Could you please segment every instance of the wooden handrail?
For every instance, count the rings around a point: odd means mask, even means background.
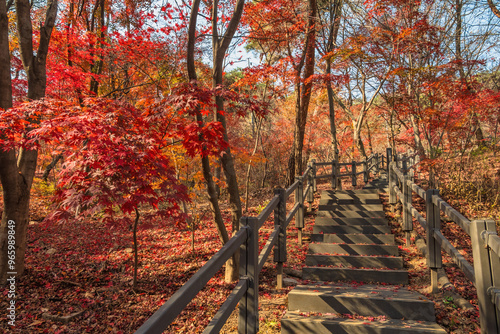
[[[171,296],[167,302],[160,307],[134,334],[157,333],[162,333],[170,324],[182,311],[189,303],[226,262],[239,248],[247,238],[248,229],[241,229],[199,270],[195,273],[193,277]]]
[[[465,276],[474,284],[477,290],[481,328],[482,333],[500,333],[500,238],[497,234],[496,223],[492,220],[480,220],[470,221],[439,196],[439,192],[435,190],[424,190],[407,177],[404,170],[400,169],[396,163],[392,162],[389,166],[389,204],[395,204],[397,200],[403,204],[403,210],[409,213],[425,229],[427,237],[427,243],[428,264],[431,270],[431,285],[432,291],[437,292],[437,269],[442,267],[441,249],[451,256],[455,264],[463,271]],[[471,237],[474,266],[470,264],[440,231],[441,211]],[[415,193],[426,202],[426,217],[425,219],[411,203],[411,192]],[[405,190],[400,188],[406,186],[409,192],[409,196],[404,196]],[[410,230],[405,232],[410,232],[414,225],[411,224],[407,226]],[[408,244],[410,239],[406,238]]]
[[[310,205],[313,201],[313,193],[316,189],[316,180],[325,177],[337,178],[345,176],[352,177],[354,186],[356,175],[364,174],[366,180],[371,168],[367,168],[368,161],[377,160],[376,170],[380,170],[378,154],[376,160],[373,155],[366,161],[339,164],[335,161],[329,162],[318,162],[312,161],[301,176],[287,189],[275,189],[275,195],[257,217],[242,217],[240,223],[240,230],[191,278],[134,333],[139,334],[162,333],[235,252],[240,251],[240,278],[234,289],[218,311],[203,333],[218,333],[238,303],[240,307],[238,329],[240,333],[256,334],[258,330],[258,276],[270,254],[275,248],[274,259],[277,264],[277,287],[282,289],[283,262],[286,262],[286,230],[291,220],[295,217],[295,225],[298,229],[298,240],[301,244],[302,230],[304,226],[305,207],[303,202],[308,201]],[[274,211],[274,229],[266,241],[262,251],[258,254],[258,231],[268,219]],[[315,175],[318,166],[332,166],[332,173],[327,175]],[[336,166],[351,166],[351,173],[343,175],[336,175]],[[295,191],[295,203],[290,211],[286,213],[286,201]],[[364,171],[356,173],[357,165],[365,165]]]

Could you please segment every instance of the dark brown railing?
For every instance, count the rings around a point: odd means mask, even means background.
[[[356,185],[357,176],[363,174],[366,182],[371,170],[379,171],[384,162],[384,156],[374,155],[362,162],[342,163],[332,162],[322,163],[310,162],[305,172],[287,189],[275,189],[273,198],[257,217],[242,217],[240,221],[240,230],[197,272],[188,281],[137,330],[134,334],[142,334],[161,333],[166,329],[235,252],[240,251],[240,279],[213,319],[205,329],[203,333],[218,333],[239,302],[238,333],[244,333],[253,334],[258,332],[259,321],[258,312],[258,300],[259,274],[273,249],[277,270],[277,289],[281,289],[283,285],[283,263],[287,261],[287,241],[286,230],[291,221],[295,216],[295,226],[298,230],[298,243],[302,244],[302,231],[304,227],[305,201],[311,206],[314,199],[313,193],[317,190],[317,179],[330,177],[333,185],[337,185],[337,180],[343,177],[351,177],[353,185]],[[266,221],[274,212],[274,229],[267,240],[261,252],[259,254],[259,230]],[[317,168],[331,165],[331,174],[317,175]],[[287,214],[286,203],[292,194],[295,194],[294,205]],[[340,166],[352,167],[350,172],[342,174],[338,173]],[[357,172],[356,166],[363,165],[363,171]]]
[[[449,254],[456,265],[462,270],[464,274],[475,286],[477,290],[480,317],[481,333],[500,334],[500,238],[497,234],[495,221],[490,219],[475,220],[470,221],[441,198],[437,189],[424,190],[414,182],[413,173],[413,168],[416,163],[409,158],[403,158],[389,163],[389,204],[395,204],[399,201],[402,205],[402,229],[406,234],[406,243],[411,243],[410,234],[413,229],[412,216],[426,230],[427,261],[431,272],[431,287],[433,292],[438,292],[438,269],[442,268],[442,250]],[[468,262],[441,232],[441,212],[445,215],[471,237],[471,242],[474,266]],[[412,197],[414,193],[425,201],[426,213],[425,217],[412,206]]]

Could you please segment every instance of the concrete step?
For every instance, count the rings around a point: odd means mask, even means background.
[[[354,190],[325,190],[321,192],[323,193],[332,195],[333,194],[346,194],[360,196],[358,195],[373,194],[378,194],[378,192],[371,189],[358,189]]]
[[[355,244],[345,244],[323,243],[310,243],[308,253],[311,254],[315,254],[324,255],[329,254],[334,255],[343,254],[350,255],[383,256],[399,256],[399,251],[398,246],[394,245],[383,245]]]
[[[370,187],[379,187],[379,188],[383,187],[387,187],[388,185],[388,181],[386,180],[382,180],[378,179],[380,180],[375,180],[367,183],[364,188],[365,189],[373,189]]]
[[[325,190],[321,192],[321,198],[326,197],[351,198],[379,198],[379,196],[377,192],[370,189],[366,190],[364,189],[359,189],[357,190]]]
[[[339,334],[405,334],[417,333],[442,334],[448,333],[445,330],[434,322],[426,322],[411,320],[387,319],[388,320],[352,319],[336,318],[335,315],[321,315],[323,316],[302,314],[299,312],[292,312],[288,311],[281,320],[281,334],[328,334],[332,333]]]
[[[380,198],[377,193],[363,194],[355,195],[357,194],[348,194],[340,192],[333,193],[322,192],[320,200],[320,204],[323,204],[323,201],[328,202],[326,204],[330,204],[334,203],[339,204],[381,204]]]
[[[336,256],[327,255],[307,254],[305,262],[306,266],[339,266],[349,268],[380,268],[399,269],[403,269],[403,257],[372,256],[361,256],[353,255],[349,256],[341,255],[334,255]]]
[[[384,179],[379,179],[368,183],[364,186],[364,189],[373,190],[373,191],[377,191],[380,193],[384,192],[388,192],[388,181]]]
[[[395,240],[394,235],[390,234],[311,234],[311,242],[339,243],[356,244],[395,244]]]
[[[381,203],[373,204],[339,204],[330,200],[320,200],[319,207],[318,205],[318,210],[323,211],[327,210],[328,211],[371,211],[369,212],[376,211],[383,211],[383,207]]]
[[[329,267],[303,267],[302,272],[302,279],[313,281],[335,281],[373,283],[381,283],[407,285],[408,283],[408,274],[406,270],[401,270],[395,269],[391,270],[381,269],[356,269]]]
[[[403,288],[392,286],[362,285],[355,287],[351,287],[346,284],[339,284],[317,285],[310,284],[308,285],[297,285],[288,295],[288,310],[293,311],[348,314],[355,314],[363,316],[385,316],[392,319],[400,319],[419,320],[432,322],[435,321],[435,311],[433,302],[429,300],[424,296],[416,292]]]
[[[356,234],[360,233],[373,234],[390,234],[392,229],[387,225],[321,225],[315,224],[313,227],[313,234],[322,234],[320,233],[329,234]]]
[[[334,218],[328,217],[319,217],[319,216],[315,218],[315,225],[349,225],[347,226],[355,225],[388,225],[388,221],[385,217],[365,218],[348,218],[338,217]]]
[[[351,210],[347,211],[325,210],[322,210],[318,211],[317,216],[325,217],[356,218],[369,218],[378,217],[385,218],[386,216],[384,212],[382,211],[362,211],[364,210],[354,211]]]

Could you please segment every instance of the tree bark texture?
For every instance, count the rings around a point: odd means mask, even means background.
[[[26,233],[29,221],[29,212],[30,192],[34,177],[36,168],[38,152],[34,150],[21,149],[16,156],[16,150],[0,151],[0,179],[3,189],[4,208],[0,228],[0,283],[5,283],[7,272],[14,272],[18,275],[23,275],[25,267],[24,260],[26,248]],[[40,29],[40,37],[38,49],[35,54],[33,47],[33,31],[30,13],[31,5],[28,0],[16,0],[16,7],[20,54],[28,83],[28,90],[27,99],[32,100],[42,99],[45,95],[46,85],[46,62],[51,34],[56,20],[58,0],[52,0],[47,3],[45,22]],[[8,80],[3,67],[1,72],[2,78],[0,79],[2,95],[2,100],[6,107],[10,107],[7,96],[10,85],[10,64],[9,59],[2,55],[2,66],[9,66]],[[14,222],[15,230],[15,267],[9,267],[7,254],[8,246],[8,222]],[[4,43],[5,34],[8,34],[8,27],[3,26],[5,22],[2,18],[0,43]],[[0,10],[0,15],[6,15],[3,4]],[[31,122],[37,122],[37,119],[30,119]]]
[[[303,53],[300,61],[295,67],[296,76],[295,83],[296,104],[295,109],[295,116],[294,139],[288,162],[287,185],[291,185],[295,180],[295,176],[302,174],[303,168],[303,145],[305,134],[305,130],[309,105],[312,92],[312,84],[311,77],[314,73],[315,58],[316,40],[317,0],[308,0],[308,18],[306,36]],[[303,67],[304,70],[301,81],[301,75]]]
[[[203,175],[205,180],[210,206],[215,222],[220,240],[224,245],[229,240],[228,235],[222,216],[218,201],[217,191],[211,170],[209,158],[208,156],[202,156],[201,158]],[[196,28],[198,11],[199,11],[200,0],[194,0],[191,11],[189,25],[187,49],[187,63],[188,77],[190,81],[197,81],[197,76],[194,56],[195,54]],[[201,128],[203,126],[204,120],[199,108],[196,111],[196,120]]]
[[[295,133],[296,133],[294,146],[295,176],[301,175],[304,169],[303,162],[303,147],[309,106],[311,98],[313,83],[311,79],[314,74],[315,59],[316,41],[317,0],[308,0],[308,9],[309,13],[306,40],[305,61],[302,88],[300,92],[300,107],[298,112],[296,115]]]
[[[343,0],[333,0],[334,2],[330,10],[330,17],[328,38],[326,48],[326,53],[330,53],[337,45],[337,40],[342,12]],[[339,162],[339,148],[337,136],[337,131],[335,119],[335,113],[334,90],[331,82],[327,82],[327,91],[329,111],[330,129],[332,140],[333,156],[335,161]],[[325,74],[329,76],[331,75],[331,58],[326,58],[326,65]],[[342,189],[342,185],[341,178],[336,178],[337,182],[336,189]],[[337,175],[340,174],[340,166],[337,165]]]
[[[219,35],[218,24],[218,0],[214,0],[212,7],[212,42],[213,62],[212,77],[213,89],[223,85],[223,69],[224,59],[239,24],[243,12],[244,4],[244,0],[238,0],[235,5],[233,13],[225,31],[222,36]],[[239,230],[239,222],[242,215],[242,207],[236,171],[233,157],[231,151],[229,144],[221,158],[222,166],[226,180],[232,217],[232,232],[235,233]],[[222,124],[224,140],[229,143],[226,118],[223,113],[224,109],[224,99],[220,96],[215,96],[216,107],[215,114],[215,120]],[[226,281],[230,282],[239,278],[238,264],[238,254],[228,261],[226,268]]]

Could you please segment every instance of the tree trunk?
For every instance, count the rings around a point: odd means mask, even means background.
[[[250,182],[251,166],[252,160],[251,158],[248,164],[246,177],[245,184],[245,212],[248,212],[249,202],[249,186]],[[256,153],[258,148],[258,144],[260,140],[260,135],[262,123],[263,121],[261,120],[259,121],[258,122],[257,129],[256,138],[253,151],[251,157],[253,157]]]
[[[242,215],[242,208],[236,172],[234,164],[234,160],[229,145],[220,159],[221,160],[226,180],[232,219],[232,234],[236,233],[239,229],[239,222]],[[226,273],[225,278],[226,282],[231,282],[238,279],[239,275],[238,264],[238,255],[236,252],[232,259],[228,260],[228,265],[226,265]],[[216,95],[216,104],[217,108],[216,113],[216,120],[222,124],[224,131],[224,140],[229,143],[226,120],[222,114],[217,111],[224,111],[223,101],[222,97]],[[214,80],[214,88],[219,85],[218,80]],[[222,78],[220,78],[220,85],[222,82]]]
[[[496,16],[500,18],[500,11],[495,5],[493,2],[493,0],[487,0],[489,6],[491,10],[494,14]]]
[[[311,79],[314,73],[315,61],[316,39],[317,1],[315,0],[308,0],[308,9],[309,13],[307,30],[305,56],[305,62],[303,78],[304,83],[300,92],[301,96],[300,101],[300,109],[296,116],[296,133],[294,149],[295,173],[296,176],[301,175],[304,169],[303,162],[303,148],[308,111],[312,92],[313,83]]]
[[[422,143],[422,141],[420,137],[420,130],[418,126],[417,120],[416,120],[414,115],[411,115],[410,118],[411,121],[414,134],[414,141],[416,149],[421,161],[425,160],[426,156],[425,148],[424,147]],[[393,150],[393,154],[397,153]]]
[[[367,156],[363,141],[362,140],[361,135],[361,131],[363,122],[363,118],[359,118],[356,122],[353,122],[353,136],[354,142],[359,151],[359,152],[363,159],[367,159]]]
[[[98,24],[96,29],[94,29],[94,24],[91,25],[91,30],[97,33],[98,39],[96,49],[99,50],[102,46],[104,38],[105,16],[105,0],[98,0],[95,6],[99,6],[99,13]],[[97,55],[97,60],[94,61],[91,67],[91,73],[96,74],[97,76],[101,74],[103,69],[104,63],[103,55],[101,49],[101,54]],[[92,75],[90,85],[90,91],[96,96],[98,96],[99,86],[99,81]],[[95,14],[92,14],[92,22],[95,20]],[[97,13],[97,10],[94,10],[94,13]]]
[[[8,275],[23,275],[25,267],[24,260],[26,248],[26,234],[28,225],[29,213],[30,192],[35,173],[38,151],[21,149],[16,157],[15,150],[5,151],[0,150],[0,179],[3,189],[4,208],[0,228],[0,284],[4,284]],[[29,100],[36,100],[45,97],[46,81],[46,62],[51,33],[56,19],[58,2],[54,0],[48,1],[47,5],[45,22],[40,29],[40,37],[38,50],[34,53],[33,44],[33,34],[31,18],[31,3],[26,0],[16,0],[17,25],[19,40],[20,55],[27,75]],[[10,86],[10,68],[8,78],[2,67],[0,81],[2,85],[0,88],[2,100],[6,108],[10,107],[8,97]],[[15,246],[15,264],[8,263],[7,253],[8,249],[8,233],[9,225],[14,226]],[[2,17],[0,43],[5,43],[4,39],[8,29],[2,24],[9,22]],[[5,58],[2,47],[2,65],[10,67],[9,58]],[[4,17],[5,13],[4,4],[0,8],[0,15]],[[38,122],[37,118],[31,118],[30,122]]]
[[[296,155],[295,153],[297,149],[296,144],[297,146],[298,125],[300,121],[301,89],[300,76],[301,71],[303,66],[299,65],[301,66],[297,69],[296,69],[295,90],[296,97],[295,112],[296,117],[295,121],[294,134],[294,138],[288,161],[287,170],[287,178],[286,185],[288,186],[292,185],[295,181],[296,160]]]
[[[63,156],[62,154],[57,154],[57,155],[53,157],[51,162],[46,168],[42,176],[42,180],[47,181],[50,173],[55,167],[57,163],[61,160],[62,160]]]
[[[366,125],[368,143],[370,152],[370,155],[373,155],[373,147],[372,136],[370,127],[366,121],[365,125]]]
[[[134,258],[134,262],[133,283],[134,290],[137,286],[137,282],[138,264],[138,251],[137,230],[140,217],[139,211],[136,207],[135,210],[136,215],[133,227],[133,240]]]
[[[8,109],[12,107],[12,93],[11,74],[10,63],[9,40],[8,31],[9,33],[7,10],[5,1],[1,1],[0,6],[0,108],[4,109]]]
[[[327,54],[331,52],[337,44],[337,39],[342,11],[343,0],[334,0],[334,4],[330,11],[330,22],[329,31],[326,49]],[[329,111],[330,129],[332,138],[333,158],[338,164],[339,161],[339,148],[337,136],[337,131],[335,119],[335,112],[334,93],[331,81],[327,82],[327,91]],[[326,65],[325,74],[330,77],[331,73],[331,59],[329,56],[326,60]],[[341,178],[336,178],[337,182],[336,189],[342,189],[342,185]],[[340,172],[340,166],[337,165],[337,170],[335,171],[339,176]]]
[[[235,5],[232,17],[227,25],[227,28],[223,36],[219,36],[218,29],[219,20],[218,9],[218,0],[214,0],[212,7],[212,44],[213,60],[212,79],[213,89],[223,85],[223,65],[225,56],[239,24],[243,12],[244,4],[244,0],[238,0]],[[232,155],[230,146],[228,146],[221,158],[222,166],[226,179],[228,189],[230,206],[232,215],[232,234],[236,233],[239,229],[239,222],[242,215],[242,208],[234,160]],[[216,111],[214,110],[215,116],[215,120],[222,124],[224,139],[229,143],[226,119],[223,113],[224,109],[224,100],[222,96],[215,96]],[[226,282],[231,282],[239,278],[238,266],[239,260],[239,253],[236,253],[228,262],[226,266]]]
[[[228,233],[225,227],[218,201],[218,196],[217,191],[212,174],[208,155],[201,157],[203,174],[205,181],[211,209],[213,214],[219,237],[223,244],[227,243],[229,239]],[[197,78],[194,56],[195,56],[196,28],[198,11],[199,11],[200,0],[194,0],[192,5],[189,23],[187,50],[187,67],[189,80],[195,82]],[[226,277],[229,275],[232,279],[238,272],[237,268],[236,257],[234,257],[226,262]],[[196,120],[201,128],[203,127],[204,119],[198,107],[196,113]]]
[[[459,75],[461,80],[466,86],[470,95],[475,95],[474,88],[469,84],[464,68],[461,45],[462,41],[462,16],[463,0],[455,0],[456,22],[455,43],[455,47],[456,59],[459,64]],[[483,132],[481,128],[479,119],[476,113],[472,113],[472,127],[476,140],[476,144],[481,148],[484,144],[484,136]],[[488,0],[489,5],[494,14],[498,16],[499,11],[496,7],[492,2],[492,0]]]

